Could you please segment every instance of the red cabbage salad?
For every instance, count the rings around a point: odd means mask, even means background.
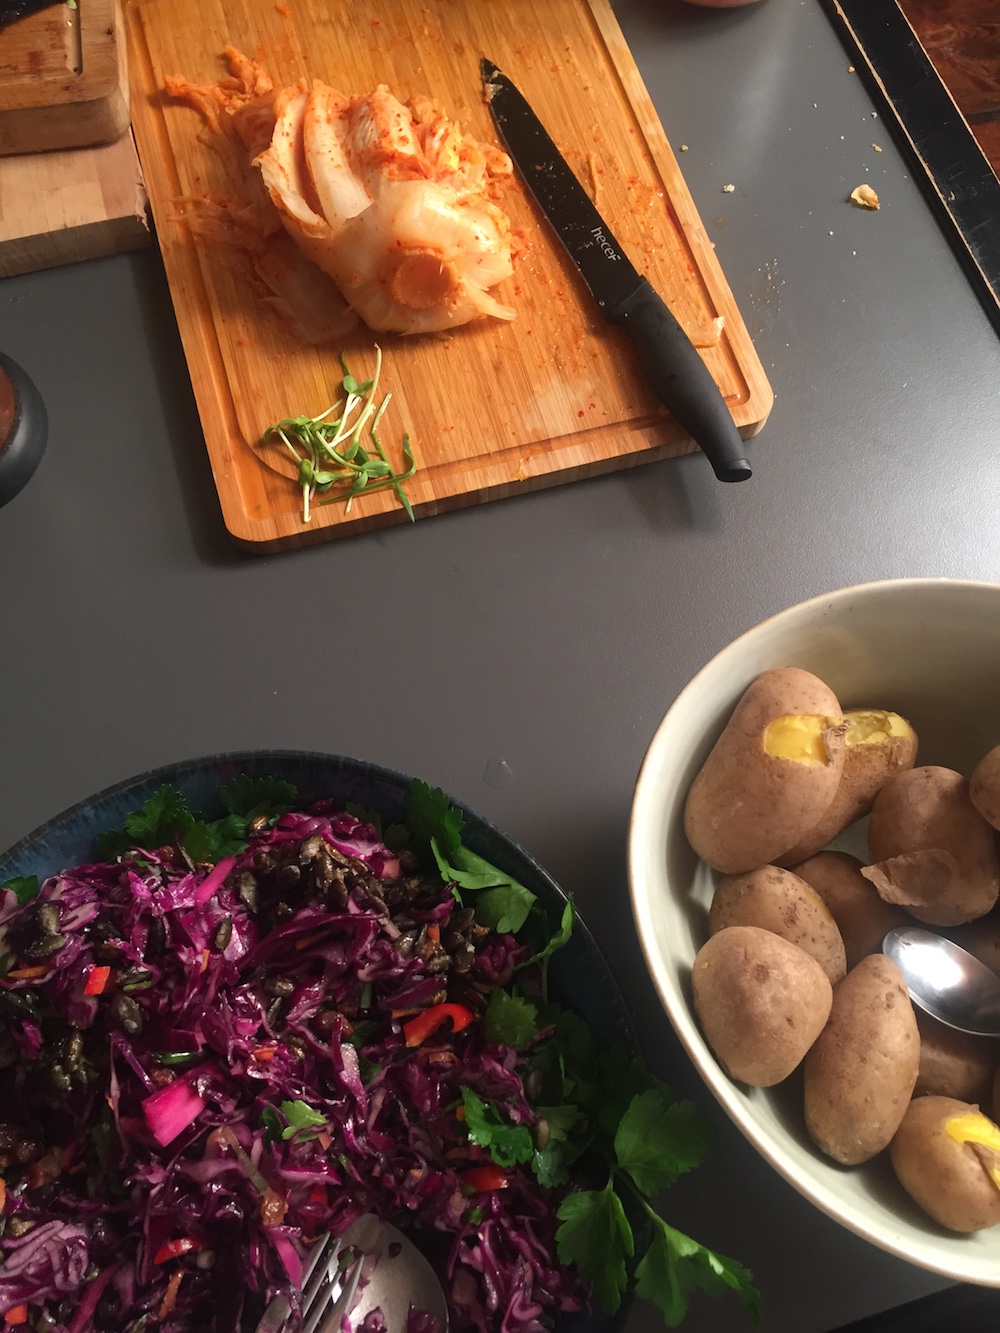
[[[242,777],[220,790],[220,819],[192,814],[177,790],[163,786],[117,830],[101,835],[94,860],[44,879],[21,875],[0,888],[0,1316],[41,1333],[182,1333],[252,1329],[267,1301],[280,1292],[292,1303],[291,1330],[300,1322],[299,1283],[312,1245],[370,1212],[401,1227],[434,1263],[448,1296],[451,1328],[536,1333],[575,1311],[618,1312],[630,1291],[657,1303],[669,1325],[681,1322],[691,1292],[735,1293],[755,1320],[760,1302],[747,1271],[669,1227],[652,1197],[700,1162],[711,1143],[707,1123],[624,1049],[597,1050],[588,1024],[549,995],[548,962],[574,929],[572,904],[551,922],[534,894],[462,844],[463,817],[442,792],[416,780],[408,791],[405,825],[384,827],[377,813],[323,800],[297,809],[295,787],[272,779]]]

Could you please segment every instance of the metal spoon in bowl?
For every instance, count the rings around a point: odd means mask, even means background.
[[[951,941],[930,931],[908,926],[891,929],[883,940],[883,951],[901,970],[912,1001],[922,1009],[948,1026],[974,1035],[1000,1037],[1000,977],[974,956]]]

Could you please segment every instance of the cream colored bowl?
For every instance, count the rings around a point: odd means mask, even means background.
[[[941,579],[903,579],[846,588],[792,607],[743,634],[709,662],[673,702],[652,739],[637,779],[629,834],[629,875],[634,918],[653,981],[680,1039],[713,1094],[750,1141],[786,1179],[827,1214],[880,1247],[925,1268],[962,1281],[1000,1287],[1000,1226],[967,1237],[948,1233],[915,1208],[896,1181],[885,1155],[860,1168],[841,1168],[815,1150],[804,1128],[799,1073],[774,1090],[751,1089],[729,1080],[705,1042],[693,1016],[690,994],[690,964],[707,935],[707,913],[716,877],[693,853],[684,835],[682,814],[687,789],[747,684],[768,666],[791,665],[811,670],[835,689],[843,707],[885,707],[909,717],[921,739],[917,763],[943,764],[967,773],[1000,739],[1000,585]],[[836,844],[864,856],[863,829]]]

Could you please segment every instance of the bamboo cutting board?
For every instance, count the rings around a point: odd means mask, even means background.
[[[497,142],[479,82],[479,57],[486,54],[508,74],[531,102],[624,247],[697,341],[707,344],[703,353],[745,437],[757,432],[771,408],[772,391],[607,0],[392,0],[130,0],[127,10],[133,127],[226,525],[237,541],[257,550],[277,550],[407,520],[391,490],[316,509],[305,526],[291,465],[259,440],[268,426],[286,417],[325,410],[335,395],[343,351],[357,379],[374,367],[374,336],[363,328],[340,346],[310,347],[299,342],[214,245],[191,232],[177,201],[218,189],[221,168],[197,113],[163,95],[164,77],[175,73],[208,84],[224,73],[221,52],[228,43],[263,62],[277,85],[316,77],[354,94],[385,82],[401,100],[428,93],[477,138]],[[502,204],[529,241],[514,278],[493,290],[518,310],[512,324],[483,319],[446,335],[378,336],[384,355],[382,387],[393,394],[380,434],[397,461],[404,429],[413,441],[419,471],[406,485],[418,517],[688,451],[694,446],[645,387],[626,339],[601,321],[590,295],[518,182]]]

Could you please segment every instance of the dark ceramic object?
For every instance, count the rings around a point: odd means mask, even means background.
[[[27,484],[39,464],[47,442],[47,416],[43,401],[36,387],[21,367],[11,359],[0,353],[0,506],[5,505]]]

